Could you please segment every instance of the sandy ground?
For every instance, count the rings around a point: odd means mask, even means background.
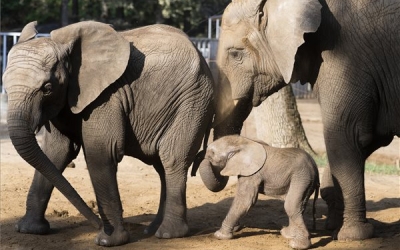
[[[168,240],[160,240],[153,236],[147,236],[142,233],[144,229],[153,219],[158,207],[160,183],[157,175],[151,166],[148,166],[133,158],[125,157],[119,166],[118,177],[124,212],[125,227],[130,231],[131,240],[129,244],[113,249],[275,249],[289,249],[288,242],[279,234],[279,230],[288,223],[283,207],[283,200],[260,195],[257,203],[242,221],[244,228],[235,234],[235,238],[228,241],[216,240],[212,234],[220,225],[226,214],[235,194],[236,178],[231,178],[226,189],[218,193],[212,193],[204,187],[199,176],[188,178],[187,187],[188,220],[191,230],[188,237]],[[7,135],[4,122],[4,116],[2,116],[1,130],[1,198],[0,202],[1,249],[101,249],[93,243],[97,232],[57,190],[53,193],[46,214],[52,229],[49,235],[28,235],[15,232],[14,226],[20,217],[24,215],[26,197],[34,171],[30,166],[21,159],[15,151]],[[327,249],[399,249],[400,241],[400,176],[373,175],[367,174],[366,179],[367,216],[376,229],[376,238],[362,241],[346,242],[331,241],[330,232],[323,230],[327,209],[322,199],[317,200],[317,230],[312,231],[312,248]],[[299,100],[298,105],[306,133],[313,148],[320,153],[324,151],[321,120],[318,106],[315,101]],[[64,174],[88,204],[94,204],[95,198],[83,157],[81,155],[75,160],[76,168],[67,168]],[[399,142],[396,138],[389,147],[377,151],[371,158],[394,164],[399,154]],[[312,224],[311,200],[305,214],[306,222],[310,229]],[[321,175],[324,168],[320,168]],[[2,115],[5,109],[3,104]]]

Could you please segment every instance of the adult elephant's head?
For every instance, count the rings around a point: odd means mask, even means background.
[[[318,0],[234,0],[227,7],[223,13],[218,48],[217,63],[219,76],[216,115],[214,123],[214,139],[233,134],[240,134],[243,123],[251,111],[252,107],[260,105],[263,100],[289,83],[304,80],[308,81],[310,77],[300,74],[304,72],[312,72],[308,69],[313,66],[308,59],[306,61],[298,60],[300,54],[298,49],[305,43],[304,34],[316,32],[321,22],[321,5]],[[215,173],[215,177],[209,178],[206,185],[215,190],[221,190],[227,182],[227,177],[221,176],[219,171],[209,171],[210,176]],[[210,169],[210,162],[205,159],[202,163],[203,169]],[[301,52],[303,57],[308,58],[307,53]],[[297,66],[295,71],[295,62]]]
[[[32,22],[25,26],[18,42],[11,50],[8,56],[8,64],[3,76],[3,80],[8,96],[8,113],[7,120],[10,137],[15,148],[22,158],[34,167],[53,183],[83,214],[96,223],[95,215],[87,208],[78,195],[39,147],[34,134],[42,126],[57,115],[63,108],[69,107],[73,113],[77,114],[98,97],[101,92],[120,77],[126,69],[130,55],[130,44],[108,25],[95,22],[83,22],[75,24],[53,31],[51,37],[41,38],[35,38],[37,32],[35,28],[37,22]]]
[[[304,42],[304,34],[317,31],[321,21],[321,5],[318,0],[233,0],[224,11],[222,19],[218,51],[217,62],[220,72],[222,84],[230,86],[233,100],[239,100],[249,97],[253,106],[257,106],[270,95],[291,82],[297,82],[298,76],[293,72],[298,49]]]

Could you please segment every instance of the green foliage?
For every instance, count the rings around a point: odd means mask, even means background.
[[[318,167],[326,167],[328,164],[328,160],[326,155],[325,153],[323,154],[319,154],[313,155],[313,158],[316,163]]]
[[[47,23],[56,20],[60,19],[60,14],[61,6],[60,4],[61,0],[20,0],[18,1],[1,1],[1,30],[9,30],[20,27],[31,21],[36,20],[42,23]]]
[[[400,169],[395,166],[396,165],[381,164],[367,161],[366,165],[365,166],[365,171],[369,173],[385,174],[390,175],[400,175]]]
[[[207,20],[209,16],[222,14],[224,9],[231,0],[205,0],[201,1],[193,0],[68,0],[70,21],[95,20],[113,24],[116,29],[125,29],[157,23],[165,23],[180,28],[186,32],[191,36],[206,36]],[[37,20],[40,24],[54,23],[61,24],[61,10],[62,0],[29,0],[1,1],[1,2],[1,27],[2,31],[6,31],[16,29],[20,29],[26,24],[31,21]],[[78,6],[74,14],[72,8],[74,1]]]
[[[103,13],[102,12],[102,1],[100,0],[87,0],[83,1],[81,0],[80,3],[80,10],[79,12],[82,18],[80,19],[92,20],[101,19]]]
[[[365,166],[365,172],[368,173],[382,174],[391,175],[400,175],[400,169],[395,166],[396,165],[378,163],[373,161],[367,160]],[[326,167],[328,164],[328,160],[326,154],[318,154],[313,157],[318,167]]]

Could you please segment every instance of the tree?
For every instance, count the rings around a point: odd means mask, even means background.
[[[300,115],[298,111],[295,97],[292,90],[292,85],[288,85],[269,97],[258,107],[254,108],[245,122],[245,126],[241,133],[249,137],[267,142],[271,146],[282,148],[287,147],[297,147],[303,149],[312,155],[315,155],[315,153],[309,144],[303,128]]]
[[[213,15],[221,14],[231,0],[205,0],[201,1],[191,0],[74,0],[70,1],[66,0],[29,0],[7,1],[1,1],[1,31],[7,31],[21,28],[29,22],[36,20],[40,25],[52,23],[61,26],[82,20],[95,20],[113,24],[116,29],[127,29],[157,23],[161,23],[168,24],[183,30],[190,36],[206,36],[207,28],[207,18]]]
[[[71,22],[74,23],[79,21],[79,0],[72,0],[72,9]]]
[[[62,0],[61,7],[61,26],[67,26],[69,24],[68,15],[68,4],[69,0]]]
[[[20,29],[29,22],[36,20],[41,24],[45,24],[57,22],[60,23],[61,19],[61,0],[30,0],[8,1],[3,0],[1,3],[1,30],[6,31]]]

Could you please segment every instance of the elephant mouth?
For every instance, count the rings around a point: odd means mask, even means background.
[[[207,158],[206,159],[210,161],[211,164],[214,168],[215,169],[219,171],[221,171],[226,164],[226,160],[216,159],[218,160]]]
[[[254,95],[252,99],[252,106],[254,107],[258,107],[263,101],[267,99],[267,97]],[[238,98],[240,99],[235,99],[233,102],[235,107],[236,106],[237,106],[240,101],[245,99],[247,98]]]
[[[253,108],[254,107],[256,107],[260,105],[263,101],[267,99],[267,95],[263,94],[265,93],[261,91],[260,86],[259,88],[257,84],[251,88],[246,94],[242,94],[239,96],[233,96],[234,103],[235,107],[241,101],[248,101],[250,98],[251,100]]]
[[[253,108],[254,107],[259,107],[257,106],[261,105],[262,102],[268,98],[264,96],[260,96],[254,95],[252,101]]]
[[[46,123],[46,121],[43,116],[43,114],[39,119],[37,126],[36,124],[35,132],[34,130],[35,135],[39,133],[42,128]]]

